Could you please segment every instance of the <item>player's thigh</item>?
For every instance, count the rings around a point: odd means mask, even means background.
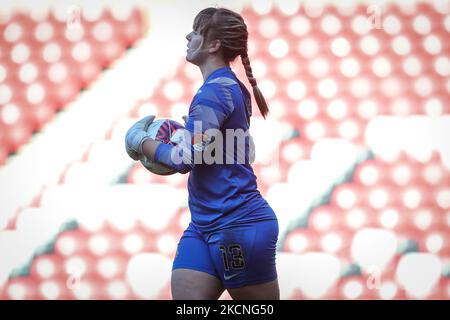
[[[251,285],[240,288],[231,288],[227,289],[231,297],[236,300],[279,300],[280,298],[279,287],[277,278],[275,280],[265,283],[255,285]]]
[[[224,290],[222,283],[218,278],[207,273],[195,270],[178,268],[172,271],[172,279],[171,283],[173,300],[216,300],[220,297]]]
[[[237,298],[246,294],[247,299],[252,292],[258,295],[256,299],[263,295],[268,299],[276,299],[279,295],[278,290],[276,266],[275,261],[276,249],[276,245],[278,238],[278,222],[275,220],[270,220],[238,225],[212,233],[208,239],[211,256],[218,274],[225,288]],[[259,290],[266,290],[267,293],[256,292]]]
[[[179,242],[175,259],[173,264],[171,285],[172,295],[174,299],[216,299],[220,297],[224,289],[215,269],[210,255],[208,246],[204,240],[200,232],[194,227],[191,224],[184,233]]]

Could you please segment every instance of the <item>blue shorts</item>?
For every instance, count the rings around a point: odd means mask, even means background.
[[[205,234],[201,232],[191,223],[181,237],[178,247],[172,270],[182,268],[196,270],[210,274],[221,280],[225,288],[236,288],[268,282],[275,280],[277,276],[275,261],[276,245],[278,238],[278,220],[267,220],[266,221],[248,222]]]

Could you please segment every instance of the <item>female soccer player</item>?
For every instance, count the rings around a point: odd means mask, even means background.
[[[145,130],[155,117],[149,116],[136,123],[127,133],[126,144],[128,154],[136,160],[146,157],[170,167],[181,173],[190,172],[188,185],[190,209],[192,220],[179,241],[177,252],[173,265],[171,284],[173,299],[218,299],[226,288],[233,299],[280,299],[275,262],[276,244],[278,237],[278,222],[274,212],[257,189],[256,178],[251,167],[252,149],[251,138],[247,137],[231,147],[228,137],[230,132],[248,132],[252,110],[250,94],[231,69],[230,62],[240,56],[261,114],[265,117],[268,112],[268,108],[253,76],[247,52],[248,31],[243,19],[239,14],[224,8],[208,8],[201,11],[195,18],[192,32],[187,35],[187,60],[199,67],[205,81],[193,99],[185,127],[193,136],[193,143],[187,139],[176,146],[161,143],[149,138]],[[217,161],[195,160],[207,153]],[[212,144],[222,146],[211,151]],[[175,161],[176,156],[184,161]]]

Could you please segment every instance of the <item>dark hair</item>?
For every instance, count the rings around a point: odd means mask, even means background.
[[[237,13],[228,9],[222,8],[214,8],[210,7],[203,10],[198,13],[194,20],[193,29],[201,34],[204,38],[206,43],[212,40],[220,40],[221,44],[221,52],[223,60],[228,63],[232,61],[240,55],[248,79],[253,89],[254,96],[259,109],[264,119],[269,111],[266,101],[257,85],[256,80],[253,75],[247,50],[248,33],[246,25],[243,18]]]

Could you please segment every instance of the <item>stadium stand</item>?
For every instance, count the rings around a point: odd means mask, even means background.
[[[450,299],[450,157],[448,144],[450,113],[450,42],[450,5],[448,1],[387,2],[378,25],[370,24],[366,5],[329,4],[322,7],[315,2],[252,1],[241,8],[250,33],[249,54],[254,73],[271,109],[270,117],[263,121],[255,107],[251,131],[259,151],[254,166],[259,188],[274,208],[280,220],[280,237],[277,261],[282,299]],[[170,271],[178,240],[190,220],[185,187],[187,175],[153,176],[139,164],[122,158],[105,167],[104,160],[123,152],[123,133],[131,121],[148,113],[179,120],[187,111],[187,106],[202,82],[201,75],[192,65],[177,60],[176,69],[161,79],[147,95],[133,96],[125,111],[104,127],[98,139],[81,150],[47,186],[36,188],[31,205],[21,206],[10,216],[0,218],[0,253],[2,261],[0,273],[0,299],[170,299]],[[82,18],[83,32],[68,33],[64,23],[51,14],[38,21],[20,12],[0,24],[0,164],[7,164],[9,154],[30,143],[31,135],[53,121],[55,112],[66,109],[82,90],[89,91],[91,83],[114,61],[133,59],[124,55],[124,51],[144,35],[142,13],[137,9],[119,19],[107,8],[94,20]],[[159,199],[149,210],[146,200],[154,189]],[[240,78],[247,79],[238,60],[233,66]],[[0,173],[0,180],[14,176]],[[164,201],[164,194],[170,194],[172,201]],[[19,250],[10,250],[14,240]]]

